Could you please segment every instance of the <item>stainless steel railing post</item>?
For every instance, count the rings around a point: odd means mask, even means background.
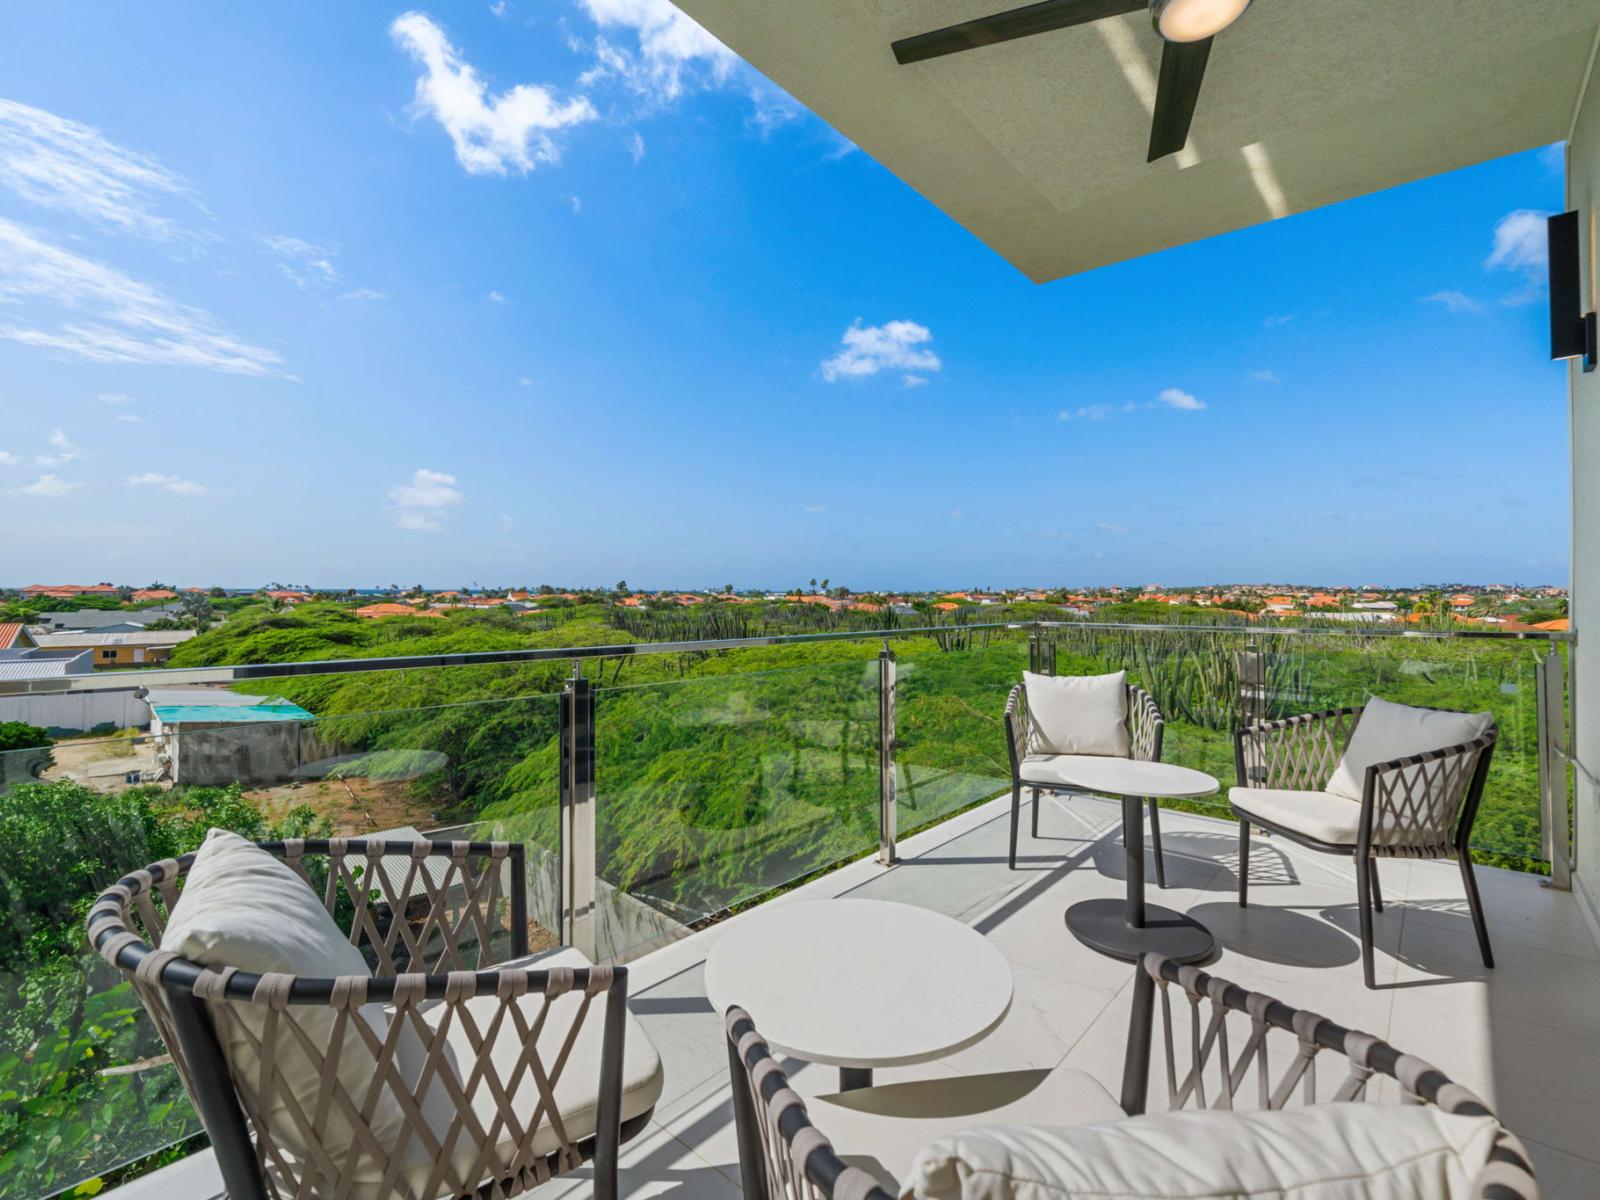
[[[577,663],[561,694],[560,723],[560,934],[562,943],[576,947],[593,961],[597,948],[596,801],[595,778],[595,696],[592,682],[582,676]]]
[[[886,639],[878,657],[879,723],[879,839],[878,860],[881,865],[893,865],[896,861],[897,810],[897,780],[895,759],[896,739],[896,694],[897,668],[895,656]]]

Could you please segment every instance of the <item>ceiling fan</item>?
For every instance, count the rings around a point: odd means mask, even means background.
[[[1186,142],[1214,36],[1239,19],[1252,0],[1042,0],[1026,6],[982,17],[892,42],[892,49],[898,62],[903,65],[962,51],[1148,9],[1154,29],[1164,42],[1147,158],[1150,163],[1181,150]]]

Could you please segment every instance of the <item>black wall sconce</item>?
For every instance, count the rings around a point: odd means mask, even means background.
[[[1550,216],[1547,223],[1549,292],[1551,327],[1551,359],[1556,360],[1582,357],[1584,372],[1592,372],[1600,360],[1600,339],[1597,335],[1597,319],[1595,311],[1584,313],[1581,297],[1581,260],[1579,214],[1575,210]]]

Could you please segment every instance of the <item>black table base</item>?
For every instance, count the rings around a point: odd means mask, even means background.
[[[1151,951],[1185,965],[1209,958],[1215,950],[1215,940],[1208,930],[1193,918],[1161,906],[1147,905],[1144,899],[1144,805],[1139,797],[1122,797],[1122,816],[1127,892],[1125,901],[1106,898],[1082,901],[1069,907],[1064,915],[1067,927],[1081,942],[1104,955],[1132,962]]]
[[[844,1092],[873,1087],[873,1068],[839,1067],[840,1092]]]

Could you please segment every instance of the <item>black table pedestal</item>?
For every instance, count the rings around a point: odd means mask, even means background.
[[[1070,931],[1087,946],[1105,955],[1132,962],[1151,951],[1182,964],[1203,960],[1213,953],[1216,941],[1207,929],[1193,918],[1161,906],[1144,903],[1144,813],[1140,797],[1122,797],[1122,817],[1127,900],[1099,899],[1082,901],[1068,908],[1064,919]]]

